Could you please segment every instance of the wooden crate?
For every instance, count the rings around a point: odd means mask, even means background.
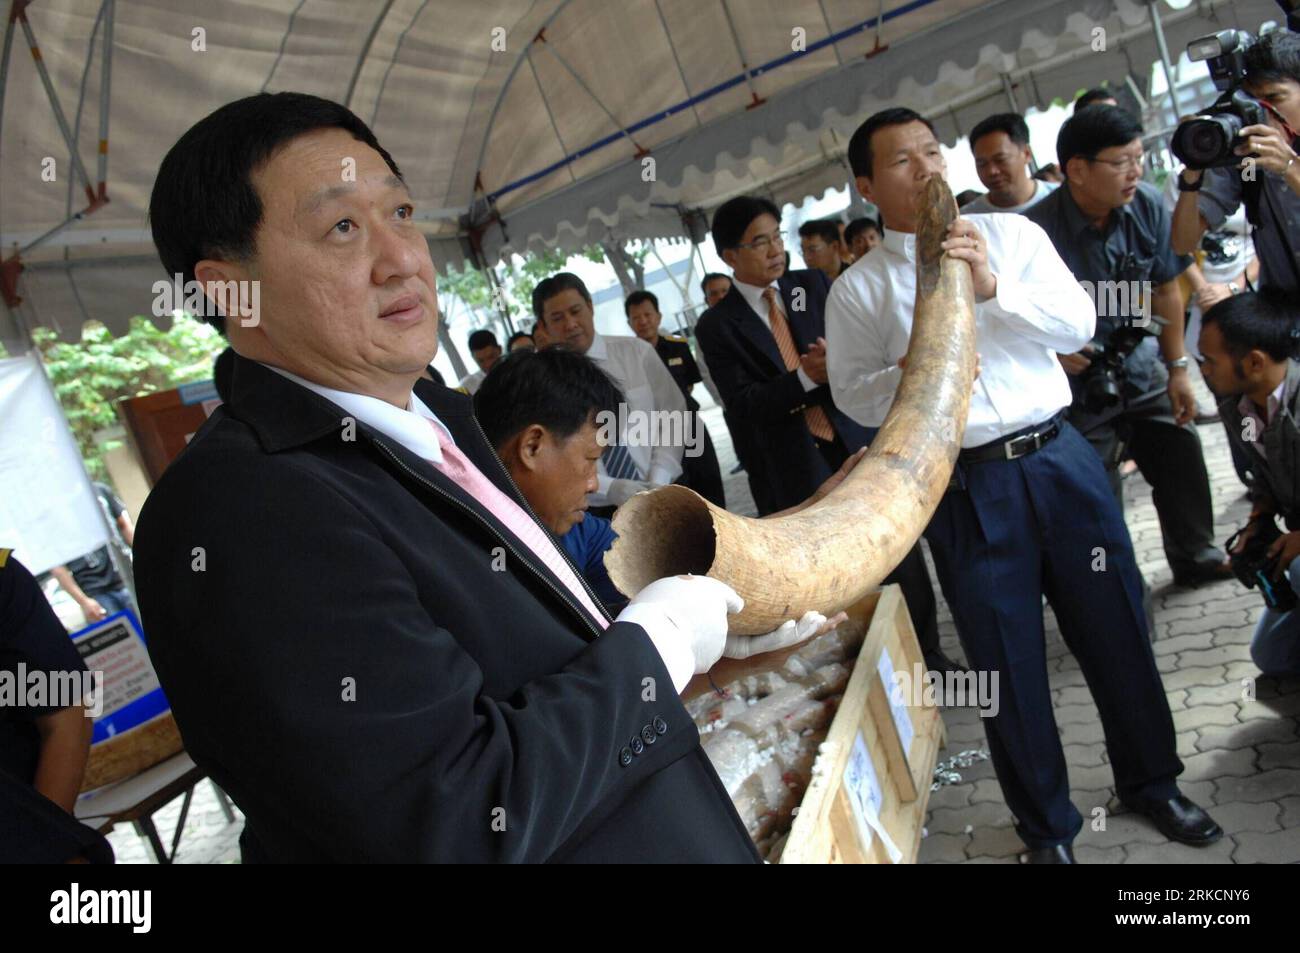
[[[900,588],[891,585],[871,594],[847,610],[851,623],[865,626],[866,633],[841,700],[822,747],[813,776],[803,796],[779,862],[784,863],[889,863],[894,861],[879,832],[886,834],[897,850],[897,862],[912,863],[917,857],[937,753],[945,741],[939,708],[925,705],[922,691],[900,699],[899,711],[891,711],[890,685],[882,677],[882,670],[906,671],[910,677],[924,668],[923,658]],[[692,681],[683,695],[686,700],[749,675],[779,670],[794,649],[741,661],[723,660],[710,672],[713,682],[702,676]],[[874,823],[867,818],[864,801],[876,804]],[[875,798],[868,797],[873,774]]]

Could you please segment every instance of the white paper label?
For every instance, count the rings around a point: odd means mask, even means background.
[[[870,849],[873,832],[879,836],[892,863],[898,863],[902,855],[880,823],[879,815],[883,800],[883,793],[863,735],[859,732],[856,736],[845,768],[843,784],[856,820],[864,851]]]
[[[883,648],[878,663],[878,671],[888,698],[891,715],[905,756],[909,754],[914,735],[914,729],[903,693],[895,684],[895,670],[887,650]]]

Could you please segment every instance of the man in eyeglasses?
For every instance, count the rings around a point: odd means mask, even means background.
[[[1024,863],[1075,863],[1071,845],[1084,818],[1071,801],[1069,775],[1055,719],[1045,651],[1044,599],[1053,609],[1062,635],[1081,667],[1101,718],[1117,793],[1127,806],[1150,817],[1165,835],[1188,844],[1209,844],[1223,835],[1211,818],[1179,792],[1175,729],[1141,612],[1141,586],[1129,533],[1108,491],[1099,459],[1061,413],[1071,397],[1065,374],[1053,355],[1088,341],[1096,323],[1089,300],[1039,227],[1015,214],[981,214],[954,219],[943,245],[947,256],[970,264],[979,370],[952,480],[924,533],[964,651],[974,670],[999,678],[1001,706],[983,720],[997,779],[1025,844]],[[917,226],[929,180],[948,171],[932,122],[909,108],[894,107],[872,114],[849,139],[848,156],[859,194],[879,208],[887,231],[881,247],[849,268],[836,282],[827,301],[828,365],[832,391],[839,406],[867,427],[882,424],[895,397],[911,338],[916,300]]]
[[[779,209],[765,198],[744,196],[726,202],[716,211],[711,228],[717,253],[733,270],[732,290],[701,317],[696,330],[697,340],[729,412],[756,437],[752,466],[747,462],[759,515],[782,510],[806,498],[866,440],[865,430],[834,409],[827,384],[823,308],[830,282],[820,269],[787,270]]]
[[[1074,394],[1069,419],[1102,456],[1113,492],[1123,506],[1118,466],[1128,451],[1152,487],[1166,554],[1176,585],[1193,585],[1232,577],[1225,554],[1215,543],[1209,480],[1193,418],[1197,411],[1184,344],[1183,304],[1176,280],[1193,263],[1190,257],[1177,255],[1170,247],[1170,217],[1156,189],[1141,180],[1143,165],[1142,126],[1132,114],[1115,106],[1094,105],[1078,110],[1058,134],[1057,153],[1067,182],[1023,214],[1044,228],[1064,262],[1092,296],[1098,317],[1093,341],[1078,353],[1058,355]],[[1149,333],[1134,345],[1135,330]]]

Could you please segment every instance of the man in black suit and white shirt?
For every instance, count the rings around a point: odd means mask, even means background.
[[[163,159],[150,203],[154,238],[166,270],[202,285],[234,350],[229,401],[216,411],[159,481],[142,509],[136,541],[136,579],[149,650],[191,756],[231,795],[246,815],[243,858],[256,861],[757,861],[757,852],[710,763],[677,693],[695,672],[705,671],[725,651],[727,616],[741,601],[726,585],[701,576],[654,581],[612,621],[513,484],[473,417],[471,398],[419,379],[437,350],[437,311],[434,267],[398,167],[361,120],[343,106],[311,96],[278,92],[225,105],[193,126]]]
[[[827,384],[823,308],[830,282],[817,270],[786,271],[779,210],[766,198],[742,196],[724,203],[713,216],[712,231],[715,247],[734,272],[731,291],[700,318],[695,334],[729,413],[750,433],[753,461],[747,462],[759,515],[782,510],[808,497],[848,456],[867,441],[866,431],[834,408]]]

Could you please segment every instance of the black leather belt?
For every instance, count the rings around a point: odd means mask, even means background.
[[[978,447],[962,450],[959,455],[959,462],[966,464],[974,464],[1002,460],[1013,460],[1034,453],[1059,435],[1063,422],[1064,410],[1045,422],[1028,427],[1014,433],[1007,437]]]

